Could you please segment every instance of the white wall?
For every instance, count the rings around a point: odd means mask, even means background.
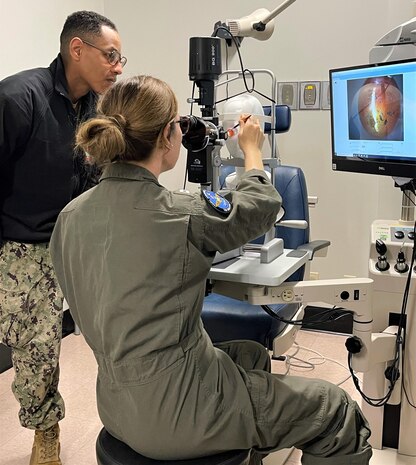
[[[283,0],[212,0],[205,2],[190,0],[157,0],[151,1],[121,0],[82,0],[60,1],[48,0],[11,2],[0,0],[0,78],[24,68],[48,65],[58,51],[60,30],[67,15],[79,9],[92,9],[103,13],[116,23],[123,41],[123,53],[129,58],[124,75],[151,74],[166,80],[174,89],[178,97],[181,113],[189,113],[189,106],[185,101],[191,94],[192,84],[188,79],[188,37],[211,35],[215,21],[230,18],[238,18],[259,8],[274,9]],[[312,270],[319,272],[322,278],[349,275],[366,276],[370,222],[376,218],[399,218],[401,197],[391,178],[332,172],[330,158],[330,113],[326,111],[293,112],[292,131],[279,137],[279,150],[284,163],[302,166],[306,175],[310,194],[319,196],[318,206],[311,210],[312,238],[328,238],[332,243],[327,259],[314,260]],[[413,0],[298,0],[277,18],[275,32],[267,42],[244,39],[241,49],[245,66],[249,68],[267,68],[275,73],[278,81],[328,80],[328,69],[368,62],[368,50],[385,32],[416,14]],[[162,176],[161,181],[168,187],[174,189],[182,187],[185,162],[185,151],[175,171]],[[230,67],[235,68],[237,63],[233,57]]]
[[[0,79],[19,71],[30,68],[48,66],[55,57],[59,51],[59,36],[66,18],[72,12],[80,10],[92,10],[103,14],[104,0],[73,0],[69,1],[39,0],[25,0],[13,1],[0,0],[0,59]]]

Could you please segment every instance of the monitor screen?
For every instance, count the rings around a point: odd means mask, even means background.
[[[406,61],[371,64],[330,70],[332,161],[332,166],[334,170],[386,175],[397,177],[416,178],[416,60],[406,60]]]

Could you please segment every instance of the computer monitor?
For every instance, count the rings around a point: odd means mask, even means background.
[[[332,170],[385,175],[415,179],[416,175],[416,59],[397,62],[380,63],[334,69],[330,71],[332,157]]]

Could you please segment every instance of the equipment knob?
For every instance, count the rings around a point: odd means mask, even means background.
[[[361,339],[356,336],[352,336],[347,339],[345,343],[345,347],[346,347],[348,352],[354,354],[359,353],[361,350],[363,346]]]
[[[407,272],[409,268],[406,262],[406,261],[403,250],[402,252],[401,250],[398,254],[397,260],[395,266],[394,265],[395,270],[399,273],[403,273]]]
[[[380,239],[377,239],[376,242],[375,246],[377,251],[379,255],[383,256],[385,255],[387,251],[387,247],[384,242]]]
[[[403,231],[399,230],[394,233],[395,238],[400,240],[404,238],[405,236]]]
[[[390,266],[385,256],[380,256],[379,255],[378,260],[375,266],[378,271],[385,271],[389,269],[390,267]]]
[[[342,291],[340,295],[341,299],[345,301],[346,300],[348,300],[350,295],[348,291]]]
[[[390,266],[387,260],[386,255],[387,251],[387,247],[384,242],[380,239],[377,239],[375,244],[376,250],[379,254],[377,264],[376,262],[375,266],[378,271],[384,271],[388,270]]]

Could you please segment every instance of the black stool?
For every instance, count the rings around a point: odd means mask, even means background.
[[[249,465],[251,451],[247,450],[226,452],[211,456],[196,459],[178,460],[155,460],[147,458],[141,455],[122,442],[112,436],[103,428],[100,432],[96,442],[96,452],[98,465]]]

